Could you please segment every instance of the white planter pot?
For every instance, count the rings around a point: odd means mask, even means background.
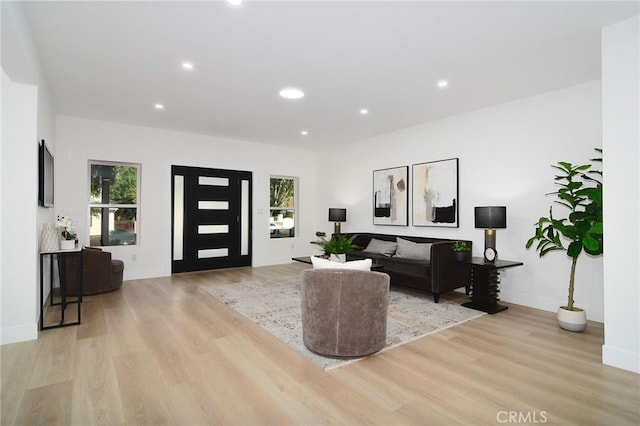
[[[557,314],[557,322],[560,328],[570,331],[581,332],[585,330],[587,325],[586,312],[581,309],[577,311],[570,311],[563,307],[559,307]],[[574,307],[574,309],[580,309],[575,307]]]
[[[60,243],[60,248],[63,250],[68,250],[75,249],[75,240],[61,240]]]
[[[342,253],[344,254],[330,254],[330,260],[333,261],[343,263],[347,262],[346,261],[346,254]]]

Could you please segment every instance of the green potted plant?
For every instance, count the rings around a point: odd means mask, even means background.
[[[603,249],[602,182],[601,183],[602,172],[592,168],[593,164],[574,165],[567,162],[559,162],[553,167],[560,172],[553,178],[559,189],[547,195],[555,195],[558,200],[554,201],[568,210],[568,215],[563,218],[554,217],[551,206],[548,217],[541,217],[537,222],[534,236],[527,241],[526,247],[530,248],[537,241],[536,249],[541,257],[553,251],[565,251],[572,263],[570,272],[567,304],[559,308],[557,318],[560,327],[572,331],[583,331],[586,327],[586,314],[583,309],[574,306],[575,276],[577,261],[583,251],[594,256],[602,255]],[[591,162],[601,162],[602,158],[594,158]],[[600,154],[603,150],[596,149]]]
[[[346,253],[360,248],[359,246],[353,243],[357,235],[355,235],[348,237],[342,234],[334,234],[328,241],[323,234],[318,236],[321,238],[313,243],[321,246],[326,254],[329,254],[331,259],[336,261],[345,262],[346,260]]]
[[[467,243],[466,241],[455,241],[453,244],[452,249],[455,253],[456,259],[459,261],[466,261],[468,258],[471,251],[471,247]]]
[[[72,232],[73,226],[72,220],[68,217],[62,216],[57,216],[57,225],[62,229],[61,236],[61,240],[60,244],[62,250],[74,249],[75,247],[77,235],[76,233]]]

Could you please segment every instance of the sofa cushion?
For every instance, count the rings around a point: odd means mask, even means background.
[[[368,252],[361,250],[353,251],[346,254],[349,261],[356,260],[368,259],[372,259],[372,263],[380,263],[384,259],[391,259],[391,257],[378,253],[374,253]]]
[[[395,254],[397,247],[397,243],[395,242],[379,240],[379,239],[372,238],[369,243],[364,250],[366,252],[382,254],[386,256],[392,256]]]
[[[370,271],[371,269],[372,259],[367,259],[344,262],[336,262],[329,260],[320,258],[315,256],[311,256],[311,260],[314,269],[349,269]]]
[[[431,248],[432,244],[430,243],[417,243],[398,237],[397,240],[397,248],[396,253],[394,257],[401,258],[430,261]]]

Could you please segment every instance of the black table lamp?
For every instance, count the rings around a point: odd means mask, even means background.
[[[484,254],[485,260],[492,262],[496,259],[497,254],[496,245],[496,234],[495,229],[501,229],[506,228],[506,206],[485,206],[481,207],[475,207],[475,228],[485,228],[485,249]]]
[[[329,208],[328,219],[329,221],[334,222],[334,234],[341,234],[341,222],[346,222],[346,209],[338,208]]]

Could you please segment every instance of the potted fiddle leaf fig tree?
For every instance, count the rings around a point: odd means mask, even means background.
[[[558,308],[557,321],[561,328],[572,331],[583,331],[586,327],[586,314],[584,310],[574,306],[574,295],[577,260],[583,252],[595,256],[603,255],[602,171],[594,168],[594,164],[575,165],[567,162],[559,162],[553,166],[558,172],[554,179],[559,190],[546,195],[556,195],[555,203],[565,208],[566,217],[559,218],[550,207],[548,217],[541,217],[536,224],[535,234],[527,242],[526,247],[531,248],[535,242],[540,258],[553,251],[564,251],[571,260],[567,304]],[[600,163],[602,158],[594,158],[591,162]],[[602,149],[596,149],[601,155]]]

